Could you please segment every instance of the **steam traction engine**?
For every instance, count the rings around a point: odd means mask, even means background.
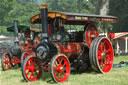
[[[36,57],[33,55],[27,57],[24,61],[22,67],[22,74],[25,80],[28,81],[34,81],[38,80],[41,76],[42,72],[45,72],[50,71],[51,76],[54,81],[57,82],[63,82],[67,80],[69,76],[70,72],[70,69],[80,71],[84,69],[85,71],[88,67],[92,67],[95,71],[102,73],[106,73],[110,71],[112,67],[113,63],[113,49],[110,40],[106,37],[100,37],[98,31],[98,30],[94,24],[94,22],[117,22],[118,20],[116,17],[110,16],[91,15],[83,14],[72,13],[58,12],[48,12],[48,6],[46,5],[41,5],[40,7],[41,13],[36,15],[31,18],[31,23],[38,24],[42,24],[42,33],[41,42],[36,48]],[[73,30],[70,30],[70,34],[66,29],[66,26],[63,25],[79,25],[84,26],[82,31],[77,31],[73,32]]]
[[[10,46],[12,47],[8,49],[8,52],[3,53],[1,61],[1,65],[3,70],[6,71],[6,70],[10,70],[12,66],[13,67],[16,66],[18,64],[20,65],[27,56],[30,55],[34,54],[34,53],[33,49],[35,48],[37,44],[36,43],[32,43],[32,40],[30,40],[30,32],[32,31],[29,26],[22,25],[18,25],[18,23],[19,22],[15,21],[13,26],[8,27],[7,30],[10,32],[14,32],[16,37],[16,39],[13,46]],[[19,32],[21,33],[23,32],[25,36],[24,36],[26,40],[19,40],[18,32],[19,34]],[[38,39],[39,40],[38,43],[40,43],[40,40]],[[34,30],[33,31],[34,33]]]

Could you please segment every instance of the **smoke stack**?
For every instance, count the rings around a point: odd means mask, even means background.
[[[14,30],[16,38],[17,41],[18,39],[18,21],[16,20],[14,20]]]
[[[48,13],[48,6],[46,5],[40,5],[41,17],[41,21],[43,34],[43,38],[48,38],[48,19],[47,21]]]

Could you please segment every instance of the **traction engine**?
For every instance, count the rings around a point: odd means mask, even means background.
[[[41,39],[42,39],[40,43],[36,48],[35,56],[33,55],[27,57],[24,61],[22,68],[22,74],[25,80],[28,81],[35,81],[39,79],[40,79],[42,72],[45,72],[50,71],[51,76],[54,81],[57,82],[63,82],[67,80],[70,74],[70,71],[84,72],[85,71],[90,67],[94,70],[101,73],[106,73],[110,71],[112,67],[113,63],[113,49],[110,40],[106,37],[100,37],[98,31],[96,27],[92,22],[89,23],[85,21],[84,20],[85,24],[84,31],[67,33],[69,32],[64,30],[63,24],[83,24],[83,21],[74,20],[74,18],[70,18],[73,16],[81,16],[78,14],[79,15],[75,14],[73,15],[67,13],[67,20],[63,19],[65,17],[59,13],[57,15],[56,11],[52,16],[52,12],[48,12],[48,6],[42,5],[40,6],[41,14],[38,15],[40,19],[39,18],[38,20],[36,15],[32,20],[33,22],[35,18],[36,20],[42,24],[42,30],[43,30]],[[54,19],[50,20],[49,16],[53,18],[54,16]],[[50,21],[53,23],[51,25]],[[84,17],[84,15],[81,15],[82,16]],[[55,17],[58,16],[60,17]]]
[[[19,23],[16,21],[14,21],[14,26],[7,28],[7,30],[13,30],[10,32],[15,32],[16,40],[15,39],[14,45],[11,46],[8,50],[8,52],[6,52],[2,55],[1,64],[2,68],[4,71],[9,70],[13,67],[17,65],[17,63],[20,67],[21,66],[23,61],[26,57],[30,55],[34,55],[35,54],[33,49],[35,48],[35,44],[32,44],[32,40],[28,39],[30,40],[26,40],[27,43],[22,43],[22,45],[20,40],[19,42],[18,36],[18,32],[25,29],[25,26],[21,26],[17,24]],[[24,34],[25,34],[25,38],[28,38],[26,39],[30,38],[30,31],[29,27],[26,27],[27,30],[26,30]],[[19,26],[20,28],[20,29],[18,28]],[[39,41],[40,43],[40,40]]]

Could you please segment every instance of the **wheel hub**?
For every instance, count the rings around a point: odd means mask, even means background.
[[[34,68],[36,68],[34,66],[30,66],[29,68],[31,72],[34,72]]]
[[[107,58],[107,54],[108,53],[104,52],[100,55],[102,55],[102,58]]]
[[[60,73],[64,72],[63,71],[63,67],[64,66],[60,65],[56,67],[56,71]]]
[[[10,62],[7,60],[5,60],[5,64],[8,64]]]

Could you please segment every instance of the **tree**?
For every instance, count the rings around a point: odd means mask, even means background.
[[[8,13],[12,8],[12,7],[16,1],[17,0],[0,0],[0,25],[2,25],[2,27],[5,23],[4,19],[7,15]]]
[[[45,3],[47,3],[49,7],[49,10],[59,11],[66,12],[81,13],[90,13],[93,11],[90,11],[94,9],[94,7],[91,3],[86,0],[46,0]]]
[[[127,22],[128,24],[128,10],[127,12],[128,8],[128,0],[116,0],[116,2],[112,0],[110,0],[110,9],[109,14],[112,15],[116,16],[120,19],[119,20],[118,24],[114,24],[113,27],[114,25],[114,29],[111,31],[116,32],[128,32],[127,28],[128,26]]]
[[[89,0],[95,7],[96,8],[95,13],[95,14],[106,15],[109,13],[109,4],[110,0]]]
[[[39,12],[39,8],[36,4],[35,6],[32,2],[26,2],[24,5],[24,6],[21,4],[16,2],[15,5],[14,4],[12,10],[10,10],[4,20],[6,21],[4,22],[13,23],[14,20],[18,20],[21,24],[30,24],[30,18],[34,15]]]
[[[12,25],[14,20],[18,20],[20,23],[21,24],[30,24],[30,18],[37,13],[39,13],[39,6],[36,4],[32,2],[29,1],[31,0],[24,0],[22,1],[24,2],[20,2],[20,0],[2,0],[0,4],[0,11],[1,9],[0,14],[1,14],[0,17],[0,32],[8,33],[7,32],[7,30],[5,30],[7,26],[9,26],[11,23]],[[23,1],[28,1],[26,2]]]

